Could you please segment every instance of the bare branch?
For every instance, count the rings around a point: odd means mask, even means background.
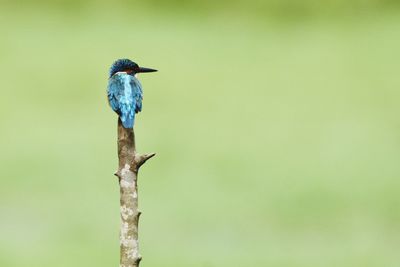
[[[133,129],[127,129],[123,127],[120,119],[118,122],[118,149],[119,167],[115,175],[119,177],[120,193],[120,208],[121,218],[120,241],[120,266],[127,267],[138,267],[142,258],[139,253],[138,234],[138,228],[139,218],[141,213],[138,209],[138,198],[137,181],[138,169],[149,159],[156,154],[152,153],[140,155],[136,153],[134,134]]]

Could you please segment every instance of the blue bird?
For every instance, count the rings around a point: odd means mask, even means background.
[[[139,81],[136,77],[136,73],[150,72],[154,72],[158,70],[148,68],[140,67],[134,62],[128,59],[119,59],[113,63],[110,69],[109,76],[108,88],[107,90],[108,100],[111,107],[119,116],[122,122],[123,127],[128,129],[133,128],[135,120],[135,114],[142,110],[142,104],[143,94],[142,87]]]

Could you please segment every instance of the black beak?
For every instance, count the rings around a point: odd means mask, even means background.
[[[149,68],[141,67],[139,67],[139,71],[137,71],[137,73],[141,73],[152,72],[156,72],[157,70]]]

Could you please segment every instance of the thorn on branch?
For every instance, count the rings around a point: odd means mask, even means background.
[[[139,264],[142,259],[142,256],[141,255],[137,255],[139,256],[135,259],[135,263],[138,264]]]
[[[149,159],[155,156],[157,154],[155,153],[147,153],[149,154],[138,155],[140,154],[135,155],[135,159],[134,160],[136,164],[135,165],[137,166],[137,170],[138,169]]]

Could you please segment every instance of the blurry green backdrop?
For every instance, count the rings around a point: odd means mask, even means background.
[[[117,166],[116,141],[116,115],[109,109],[106,98],[108,68],[115,59],[127,56],[144,66],[160,69],[158,73],[140,75],[145,94],[143,112],[137,116],[136,138],[139,152],[157,152],[157,156],[142,168],[139,179],[141,208],[140,241],[143,267],[230,267],[234,266],[315,267],[390,267],[399,266],[400,228],[400,77],[400,13],[398,1],[358,0],[347,1],[275,0],[197,1],[59,1],[0,1],[0,78],[0,267],[42,267],[119,266],[119,194],[117,181],[113,174]]]

